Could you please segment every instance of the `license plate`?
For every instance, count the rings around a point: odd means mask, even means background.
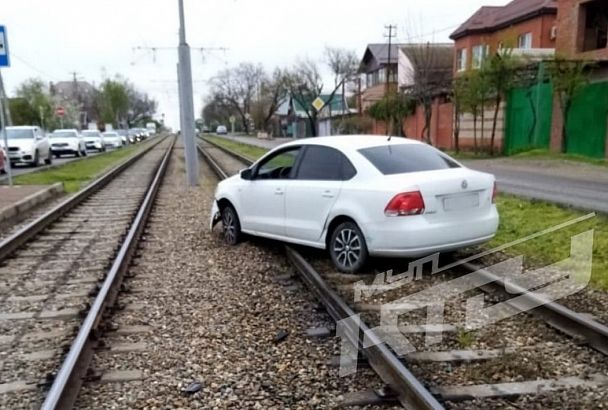
[[[443,206],[445,211],[455,211],[465,209],[473,208],[479,206],[479,193],[470,193],[472,194],[461,195],[457,196],[447,197],[443,199]]]

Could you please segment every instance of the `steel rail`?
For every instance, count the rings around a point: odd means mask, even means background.
[[[509,292],[506,291],[505,279],[490,272],[474,264],[467,262],[462,265],[468,270],[486,278],[486,282],[494,289],[508,296],[518,296],[524,299],[516,303],[508,299],[506,303],[523,312],[533,307],[530,313],[538,315],[549,325],[567,334],[580,337],[585,340],[587,344],[604,355],[608,355],[608,326],[580,314],[558,303],[543,298],[512,282],[508,283]]]
[[[407,409],[443,409],[443,407],[437,400],[405,366],[399,359],[364,322],[356,319],[356,325],[350,326],[344,322],[348,328],[345,333],[352,345],[363,354],[372,368],[387,385],[395,392],[400,403]],[[314,269],[299,253],[289,246],[285,245],[286,253],[289,259],[296,268],[303,281],[323,304],[325,308],[336,323],[346,319],[358,317],[354,311],[340,298]],[[212,168],[220,179],[225,179],[227,174],[211,156],[199,145],[199,150],[204,157],[209,160]],[[370,347],[364,347],[364,338],[372,342]],[[224,147],[211,144],[225,152]]]
[[[221,180],[227,179],[229,176],[221,167],[201,146],[197,144],[197,149],[199,152],[203,157],[209,164],[214,172],[218,177]]]
[[[209,139],[203,137],[199,137],[201,140],[223,151],[234,158],[242,162],[248,166],[251,166],[255,161],[232,150],[228,148],[209,140]]]
[[[110,170],[83,189],[76,194],[68,198],[10,236],[0,243],[0,262],[6,258],[16,250],[71,210],[108,184],[111,181],[118,175],[137,161],[157,145],[165,139],[160,137],[159,140],[152,143],[140,152],[134,155]]]
[[[82,324],[58,373],[46,397],[41,409],[48,410],[71,408],[75,401],[92,358],[97,341],[96,332],[104,313],[108,307],[112,306],[118,294],[124,275],[128,268],[137,247],[138,241],[143,231],[167,167],[172,150],[175,143],[174,138],[161,162],[156,168],[155,175],[149,187],[124,241],[107,275],[99,292]]]

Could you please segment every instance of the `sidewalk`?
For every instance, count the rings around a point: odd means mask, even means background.
[[[62,183],[49,186],[28,185],[16,186],[0,186],[0,223],[15,217],[44,202],[64,192]]]

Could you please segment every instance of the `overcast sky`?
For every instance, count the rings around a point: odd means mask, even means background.
[[[185,0],[188,43],[193,46],[192,55],[196,113],[198,117],[208,86],[206,82],[218,71],[243,61],[260,62],[270,70],[276,66],[291,66],[299,56],[321,59],[325,46],[350,48],[362,55],[367,43],[382,42],[385,24],[397,24],[398,30],[397,41],[447,41],[450,33],[482,5],[503,5],[508,0],[299,0]],[[160,102],[158,114],[165,113],[167,123],[175,128],[178,123],[178,108],[176,76],[177,51],[170,49],[157,51],[155,60],[151,51],[138,50],[137,47],[174,47],[178,41],[177,0],[5,0],[2,5],[0,24],[6,25],[11,56],[11,67],[2,71],[8,92],[11,96],[19,83],[28,78],[36,77],[53,82],[72,79],[72,72],[76,72],[79,79],[98,84],[104,78],[119,72]],[[203,54],[194,47],[225,47],[227,51],[210,51]]]

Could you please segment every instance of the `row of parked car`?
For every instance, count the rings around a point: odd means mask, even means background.
[[[47,134],[39,126],[15,126],[6,128],[8,146],[4,147],[4,140],[0,140],[0,173],[5,173],[6,163],[10,160],[11,165],[24,164],[35,167],[43,162],[48,165],[52,164],[52,159],[67,155],[81,157],[87,156],[89,151],[104,152],[109,149],[117,149],[129,144],[133,144],[151,137],[149,131],[141,128],[103,132],[96,130],[59,129]]]

